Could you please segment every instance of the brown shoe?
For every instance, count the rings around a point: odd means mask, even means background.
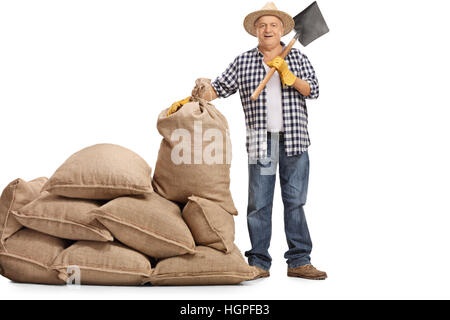
[[[312,280],[323,280],[327,278],[327,273],[316,269],[315,267],[310,264],[309,264],[293,268],[294,269],[288,268],[287,276],[291,277],[295,277],[307,279]]]
[[[250,266],[254,269],[255,275],[255,277],[251,279],[254,280],[262,278],[266,278],[270,276],[270,272],[259,267],[255,266]]]

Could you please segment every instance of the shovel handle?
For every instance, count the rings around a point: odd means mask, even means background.
[[[251,100],[255,101],[256,100],[257,100],[259,96],[269,81],[270,79],[276,71],[276,67],[272,67],[263,80],[251,96]],[[285,59],[286,57],[289,53],[296,41],[296,37],[294,37],[283,51],[281,54],[281,58]]]

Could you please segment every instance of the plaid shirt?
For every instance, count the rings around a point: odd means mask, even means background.
[[[251,159],[262,159],[267,158],[267,120],[266,89],[264,89],[256,101],[252,101],[250,97],[265,76],[266,72],[263,65],[263,55],[257,47],[238,56],[228,67],[223,74],[211,83],[219,97],[226,98],[239,90],[242,105],[244,111],[247,131],[246,144],[247,151]],[[296,88],[287,86],[282,89],[282,106],[284,133],[284,143],[287,156],[298,155],[307,150],[310,143],[307,127],[308,117],[305,99],[316,99],[319,95],[319,85],[313,68],[306,55],[302,54],[298,49],[292,48],[285,60],[295,76],[308,82],[312,93],[307,97],[303,96]]]

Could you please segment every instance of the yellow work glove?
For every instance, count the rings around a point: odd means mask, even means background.
[[[185,104],[191,101],[191,96],[188,97],[182,100],[176,102],[172,104],[172,105],[169,109],[167,115],[168,116],[176,112]]]
[[[272,68],[272,66],[276,68],[280,76],[282,83],[284,89],[285,85],[291,86],[295,83],[296,77],[289,69],[287,62],[282,58],[278,55],[277,57],[267,63],[268,66]]]

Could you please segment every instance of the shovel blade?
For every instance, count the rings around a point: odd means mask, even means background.
[[[296,36],[301,44],[304,46],[306,46],[329,31],[329,29],[324,19],[322,14],[316,1],[313,2],[313,3],[295,17],[294,16]]]

